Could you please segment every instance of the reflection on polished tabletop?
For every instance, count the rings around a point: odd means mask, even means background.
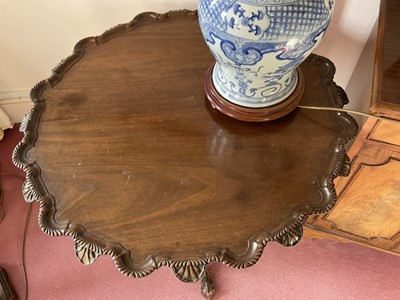
[[[34,107],[22,127],[26,136],[14,152],[14,162],[28,174],[23,190],[27,201],[40,201],[39,226],[50,235],[71,235],[75,241],[78,258],[84,263],[90,264],[100,255],[111,255],[120,271],[129,276],[142,278],[161,266],[170,266],[182,281],[191,282],[203,279],[203,295],[208,296],[213,290],[205,268],[212,262],[221,262],[232,267],[243,268],[255,264],[267,243],[274,240],[286,246],[296,245],[302,235],[302,224],[308,215],[329,210],[336,200],[333,179],[348,172],[349,163],[343,146],[357,133],[356,122],[345,113],[308,111],[297,109],[288,115],[275,121],[257,124],[241,122],[225,116],[212,108],[204,94],[204,74],[213,60],[199,30],[196,12],[182,11],[161,15],[150,13],[140,15],[130,23],[118,26],[97,37],[85,39],[76,45],[74,54],[57,66],[52,77],[39,83],[32,91]],[[302,105],[341,107],[348,101],[343,90],[333,83],[334,65],[323,57],[311,56],[301,67],[306,79],[306,88]]]

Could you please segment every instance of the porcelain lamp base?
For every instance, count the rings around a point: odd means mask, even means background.
[[[271,121],[282,117],[293,111],[299,104],[304,93],[305,88],[304,77],[300,68],[295,69],[298,73],[298,82],[294,91],[284,100],[274,105],[260,108],[253,108],[241,106],[233,103],[223,97],[217,90],[212,79],[212,75],[215,62],[208,68],[205,77],[205,89],[206,95],[213,108],[218,110],[228,116],[241,121],[252,122],[260,122]]]

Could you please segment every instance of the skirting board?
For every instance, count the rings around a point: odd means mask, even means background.
[[[15,91],[11,92],[0,92],[0,107],[8,116],[12,123],[20,123],[26,113],[30,111],[32,106],[31,101],[29,95],[29,91]]]

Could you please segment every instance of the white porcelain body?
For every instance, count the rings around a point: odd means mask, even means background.
[[[254,108],[271,106],[280,102],[289,96],[297,86],[298,76],[296,69],[312,52],[315,47],[319,44],[330,22],[334,7],[334,0],[199,0],[198,12],[200,26],[205,40],[217,62],[213,71],[213,82],[217,90],[223,97],[231,102],[241,106]]]

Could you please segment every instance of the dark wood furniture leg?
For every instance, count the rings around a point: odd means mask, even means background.
[[[215,292],[215,290],[213,282],[210,277],[209,273],[207,269],[209,267],[206,267],[205,271],[202,277],[201,288],[201,292],[205,299],[209,300],[211,299]]]

